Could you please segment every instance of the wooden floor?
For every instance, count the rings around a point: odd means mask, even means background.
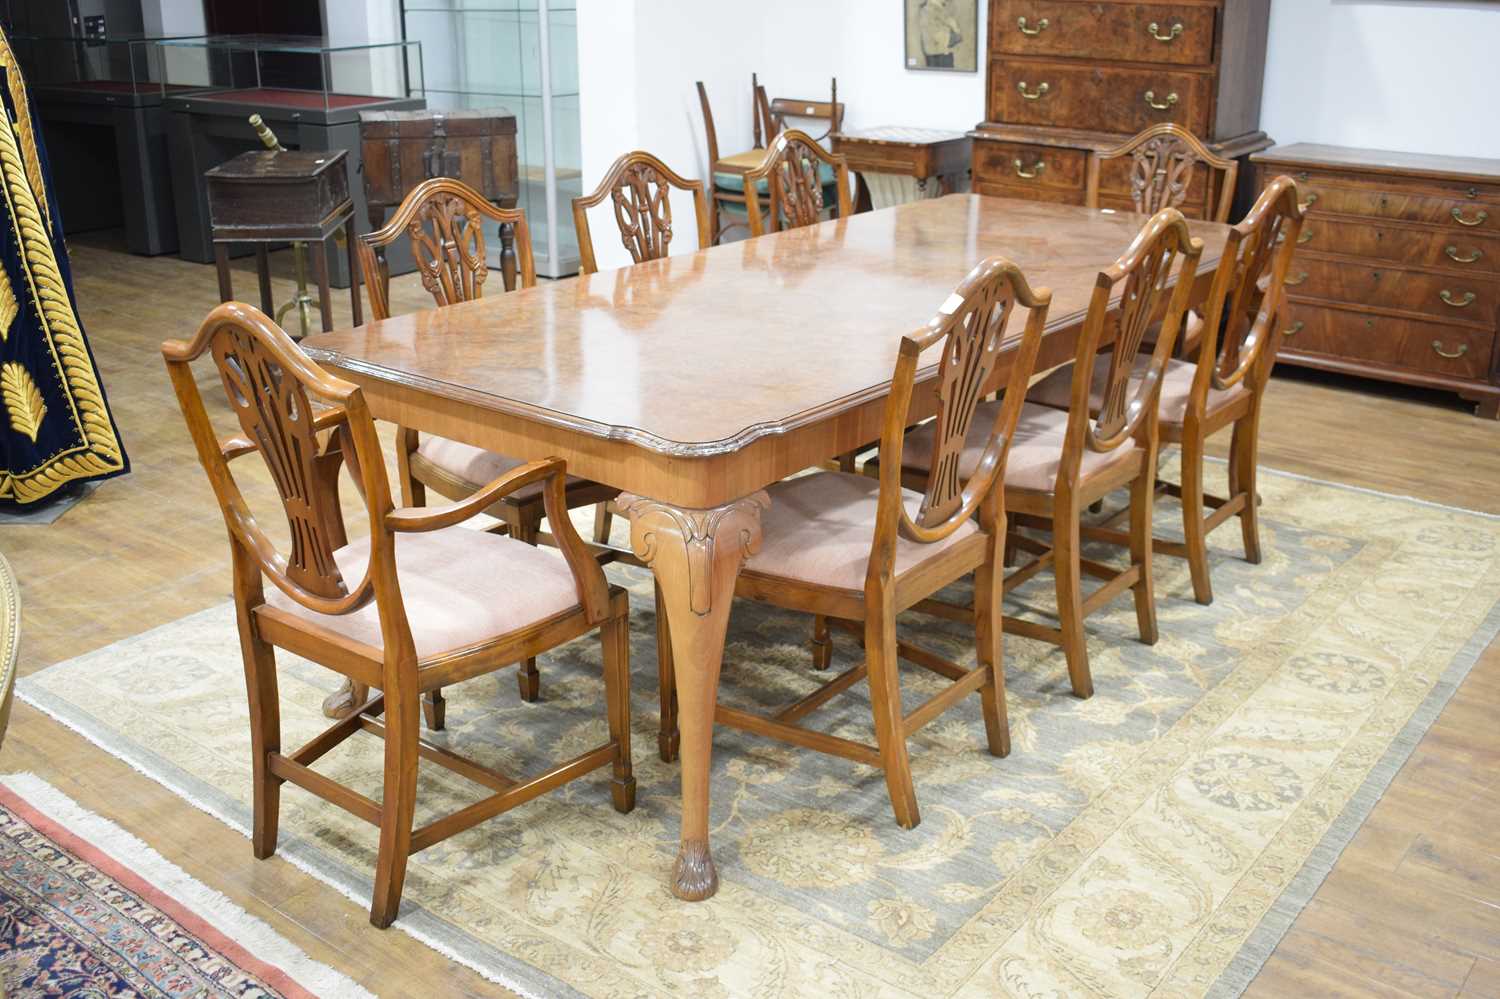
[[[135,469],[129,477],[110,482],[51,527],[0,527],[0,547],[16,569],[23,590],[22,675],[229,599],[226,533],[176,408],[157,347],[164,338],[188,336],[218,298],[212,268],[168,258],[146,259],[123,254],[109,236],[71,240],[80,307]],[[1481,660],[1250,989],[1251,997],[1426,996],[1500,997],[1500,654],[1498,643]],[[143,838],[194,876],[225,893],[309,952],[384,996],[509,995],[395,930],[376,931],[366,923],[366,910],[278,859],[253,863],[247,840],[31,708],[18,702],[0,758],[0,772],[31,771]],[[1289,370],[1274,381],[1261,440],[1266,466],[1500,514],[1500,424],[1480,422],[1454,399]],[[413,308],[424,300],[420,287],[407,277],[398,281],[396,308]],[[241,295],[251,295],[255,280],[247,270],[235,276]],[[348,324],[348,294],[336,292],[338,322]],[[276,254],[277,269],[289,272],[288,254]]]

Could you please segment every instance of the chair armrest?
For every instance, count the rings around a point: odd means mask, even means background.
[[[550,458],[529,463],[507,472],[481,488],[464,500],[451,504],[435,507],[409,507],[393,511],[385,517],[386,526],[393,532],[423,532],[437,530],[458,524],[484,511],[497,500],[527,485],[555,476],[561,479],[565,474],[565,462],[559,458]]]

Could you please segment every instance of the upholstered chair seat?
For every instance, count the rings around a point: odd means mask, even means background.
[[[576,611],[580,605],[576,581],[566,561],[554,550],[540,548],[503,536],[456,526],[428,533],[399,535],[394,539],[397,579],[419,661],[425,661],[512,634],[558,615]],[[352,613],[331,616],[309,609],[273,587],[266,588],[267,604],[359,643],[379,649],[382,645],[378,606],[373,602]],[[361,577],[370,560],[368,536],[335,550],[334,558],[344,579],[352,583]]]
[[[526,463],[520,460],[507,457],[461,442],[432,435],[423,435],[419,439],[415,454],[435,469],[450,477],[454,481],[450,484],[466,493],[471,493],[484,484]],[[516,490],[509,498],[515,503],[540,502],[544,486],[539,482]],[[570,488],[580,488],[587,485],[587,481],[574,476],[568,476],[566,481]]]
[[[1166,365],[1161,388],[1160,417],[1163,424],[1180,425],[1184,422],[1197,366],[1195,362],[1172,359]],[[1029,402],[1066,411],[1070,400],[1072,371],[1070,366],[1054,372],[1031,389],[1027,397]],[[1250,393],[1249,387],[1242,381],[1224,390],[1210,388],[1207,400],[1207,411],[1213,413],[1226,407]],[[1091,415],[1099,412],[1108,378],[1109,358],[1105,357],[1096,362],[1089,403]],[[1150,365],[1151,354],[1138,354],[1132,378],[1141,378]]]
[[[762,519],[762,548],[747,560],[744,571],[854,592],[863,592],[876,520],[880,482],[867,476],[836,472],[820,472],[779,482],[768,490],[772,502]],[[978,524],[970,521],[937,543],[923,544],[898,536],[895,547],[895,573],[903,574],[979,532]],[[901,496],[911,518],[916,519],[923,494],[903,488]],[[994,424],[994,414],[978,419],[976,433],[983,437]],[[972,469],[960,474],[972,476]]]

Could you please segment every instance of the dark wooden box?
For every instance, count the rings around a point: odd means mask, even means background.
[[[261,150],[244,153],[206,172],[212,238],[216,241],[281,239],[290,240],[317,240],[326,237],[327,224],[336,214],[349,212],[350,196],[344,151],[279,151]]]
[[[518,195],[518,165],[515,116],[499,108],[449,111],[381,111],[360,113],[364,185],[371,226],[379,228],[386,209],[396,207],[413,187],[433,177],[448,177],[460,180],[503,207],[513,206]]]

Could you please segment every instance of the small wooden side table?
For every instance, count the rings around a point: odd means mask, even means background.
[[[354,213],[343,151],[259,150],[244,153],[206,172],[212,241],[222,302],[232,300],[233,292],[228,256],[228,243],[247,242],[255,244],[262,311],[274,316],[267,249],[274,243],[307,243],[316,276],[323,331],[333,328],[327,240],[343,228],[351,276],[352,313],[355,326],[362,324],[359,272],[356,259]],[[299,302],[305,291],[299,274]],[[308,316],[303,308],[304,333]]]
[[[837,133],[832,136],[832,150],[846,157],[850,169],[858,174],[857,210],[888,207],[924,198],[936,197],[960,190],[971,160],[971,139],[963,132],[904,126],[881,126]]]

